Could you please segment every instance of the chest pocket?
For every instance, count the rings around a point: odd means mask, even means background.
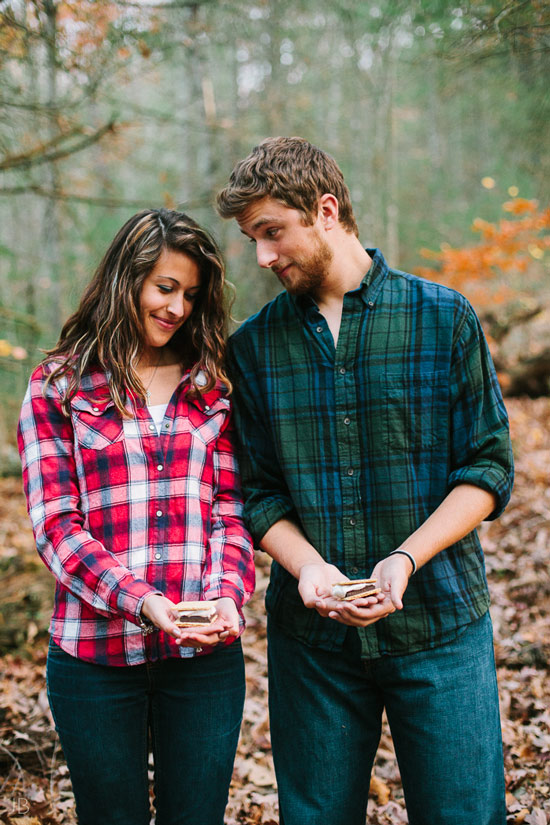
[[[447,441],[449,430],[449,390],[447,376],[443,370],[413,377],[400,374],[387,374],[379,377],[379,394],[383,422],[382,431],[382,442],[393,451],[412,451],[416,452],[434,447]]]
[[[197,439],[205,445],[208,445],[217,439],[228,415],[230,411],[230,402],[228,398],[221,397],[213,401],[211,405],[204,404],[201,399],[189,399],[189,416],[184,422],[192,437]]]
[[[76,396],[71,403],[73,424],[76,437],[81,447],[93,450],[103,450],[123,439],[123,425],[121,416],[111,399],[94,402],[86,397]]]

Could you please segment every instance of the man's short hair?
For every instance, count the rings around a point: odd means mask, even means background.
[[[254,201],[269,196],[302,213],[306,224],[313,224],[317,215],[318,202],[322,195],[328,193],[336,196],[339,206],[339,221],[348,232],[358,235],[358,229],[353,213],[349,191],[340,169],[332,157],[303,138],[295,137],[269,137],[258,144],[247,157],[237,163],[231,174],[229,184],[217,195],[217,205],[220,215],[225,218],[237,217]]]

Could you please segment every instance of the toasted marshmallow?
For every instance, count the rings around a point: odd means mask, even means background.
[[[212,623],[217,617],[215,606],[212,602],[206,601],[183,601],[176,605],[179,615],[174,623],[180,627],[188,627],[204,625]]]
[[[355,599],[377,594],[381,591],[376,586],[376,579],[361,579],[359,580],[339,582],[332,585],[332,596],[339,600],[346,600],[350,601]]]

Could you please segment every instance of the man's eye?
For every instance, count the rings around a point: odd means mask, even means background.
[[[279,229],[277,228],[267,229],[266,235],[269,237],[276,237],[277,233],[278,235]]]

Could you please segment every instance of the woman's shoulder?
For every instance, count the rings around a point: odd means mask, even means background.
[[[59,358],[46,358],[35,367],[31,374],[30,379],[30,384],[53,384],[61,394],[65,391],[73,376],[73,369],[71,365],[67,365],[67,361]],[[85,369],[80,376],[76,395],[95,395],[109,389],[108,372],[95,365]]]

